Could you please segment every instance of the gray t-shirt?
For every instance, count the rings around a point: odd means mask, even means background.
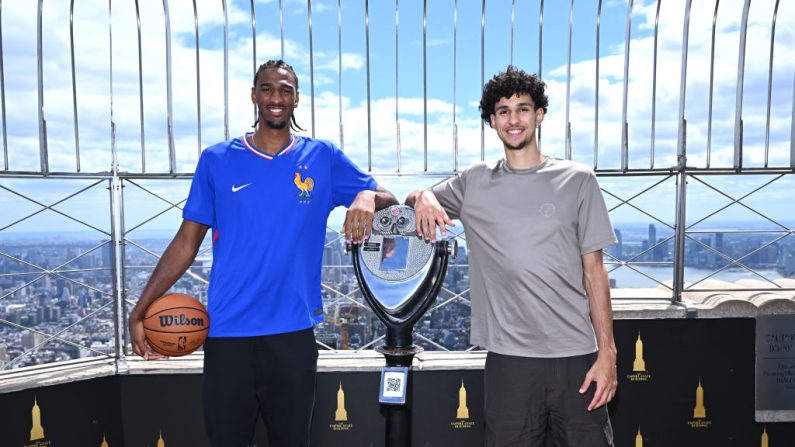
[[[593,171],[585,166],[571,161],[549,158],[542,163],[528,170],[511,170],[503,160],[477,164],[432,189],[450,217],[461,220],[464,226],[469,254],[472,313],[471,342],[491,351],[502,354],[529,357],[564,357],[593,353],[597,347],[584,286],[581,255],[605,248],[616,241],[607,210]]]

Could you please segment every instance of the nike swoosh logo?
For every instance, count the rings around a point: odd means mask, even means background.
[[[253,183],[250,183],[246,184],[239,186],[232,185],[232,189],[231,187],[233,193],[237,192],[251,185]]]

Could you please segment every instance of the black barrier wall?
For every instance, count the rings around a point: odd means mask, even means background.
[[[658,446],[735,446],[790,447],[795,445],[795,423],[755,423],[754,418],[754,355],[755,319],[619,320],[614,323],[618,351],[619,392],[610,407],[617,446],[653,447]],[[142,375],[136,374],[100,378],[10,393],[0,394],[0,446],[109,447],[124,446],[181,447],[207,446],[202,417],[200,374]],[[414,401],[412,426],[414,447],[466,447],[483,445],[483,370],[425,370],[412,372]],[[383,446],[385,421],[377,400],[379,372],[320,372],[318,379],[318,391],[312,430],[313,446]],[[261,421],[254,441],[257,447],[267,446]]]

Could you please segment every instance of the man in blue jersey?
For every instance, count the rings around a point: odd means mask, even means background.
[[[374,210],[398,203],[394,196],[355,166],[348,157],[330,142],[297,136],[290,131],[298,127],[293,114],[299,100],[297,76],[291,66],[280,60],[267,62],[259,67],[250,96],[257,108],[258,116],[255,132],[207,148],[200,157],[183,214],[183,223],[159,262],[128,320],[134,352],[148,359],[156,357],[144,338],[142,321],[146,308],[158,297],[162,296],[192,263],[208,229],[212,228],[213,262],[208,293],[208,308],[211,323],[209,336],[205,344],[203,397],[206,428],[213,446],[246,446],[251,441],[258,416],[262,414],[271,446],[308,446],[314,397],[317,355],[313,326],[324,319],[321,295],[321,268],[327,218],[333,207],[348,206],[343,231],[347,241],[360,242],[368,237]]]

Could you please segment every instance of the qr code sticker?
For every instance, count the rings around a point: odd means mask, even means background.
[[[383,375],[382,384],[382,397],[389,399],[400,399],[405,395],[407,382],[406,372],[402,371],[385,371]]]
[[[387,377],[386,390],[388,392],[400,392],[401,390],[401,379],[396,377],[389,377],[388,379]]]

